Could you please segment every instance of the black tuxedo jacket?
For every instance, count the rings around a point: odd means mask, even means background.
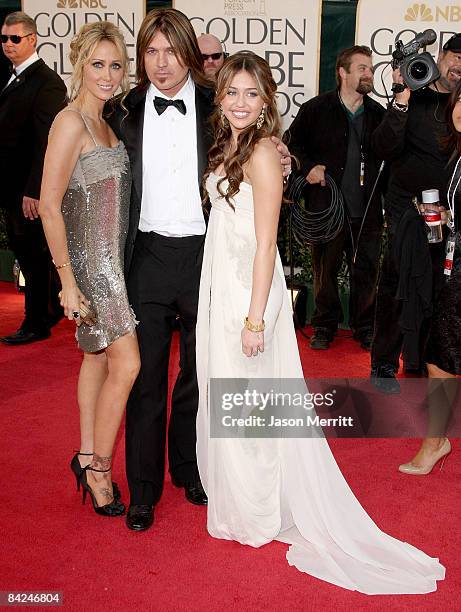
[[[113,109],[109,103],[105,117],[118,137],[125,144],[130,160],[133,179],[131,197],[130,220],[125,252],[125,273],[128,274],[132,258],[133,250],[140,217],[143,179],[142,174],[143,161],[142,157],[143,145],[143,129],[146,95],[147,89],[134,88],[126,98],[124,104],[129,114],[117,103]],[[207,165],[207,155],[212,143],[212,136],[209,124],[209,118],[214,107],[213,100],[215,91],[196,85],[195,91],[197,138],[198,172],[197,178],[199,185]],[[163,143],[158,143],[159,150]]]
[[[10,209],[22,204],[23,195],[39,199],[44,157],[46,150],[49,130],[55,116],[67,103],[67,92],[66,87],[60,76],[39,59],[25,70],[7,87],[0,92],[0,206]]]

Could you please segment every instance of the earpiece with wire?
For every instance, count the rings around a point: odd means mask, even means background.
[[[220,41],[220,42],[223,49],[223,55],[224,59],[227,59],[229,57],[229,53],[227,51],[226,45],[224,40]]]

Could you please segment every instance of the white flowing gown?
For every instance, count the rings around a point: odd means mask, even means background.
[[[444,578],[445,569],[438,561],[409,544],[398,540],[381,531],[363,509],[346,482],[325,439],[297,438],[286,439],[211,438],[208,386],[211,378],[229,378],[302,379],[303,375],[281,261],[278,254],[264,319],[266,324],[264,353],[252,358],[245,357],[241,349],[241,328],[250,303],[254,254],[256,249],[252,186],[241,182],[239,193],[234,198],[235,211],[220,197],[216,185],[219,178],[212,173],[206,181],[212,207],[205,244],[200,290],[197,327],[197,370],[199,389],[199,406],[197,422],[197,457],[201,480],[209,498],[207,528],[212,537],[234,540],[257,548],[275,539],[289,544],[287,561],[302,571],[341,587],[369,594],[421,594],[436,591],[436,581]]]

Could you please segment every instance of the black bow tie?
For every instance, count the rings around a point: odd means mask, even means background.
[[[177,100],[167,99],[160,97],[154,97],[154,106],[159,116],[170,106],[176,107],[179,112],[184,115],[186,114],[186,108],[185,104],[183,100]]]

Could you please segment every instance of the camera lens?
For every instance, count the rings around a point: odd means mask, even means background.
[[[411,64],[408,69],[409,75],[416,81],[420,81],[425,79],[428,75],[429,71],[429,67],[427,63],[419,59]]]

